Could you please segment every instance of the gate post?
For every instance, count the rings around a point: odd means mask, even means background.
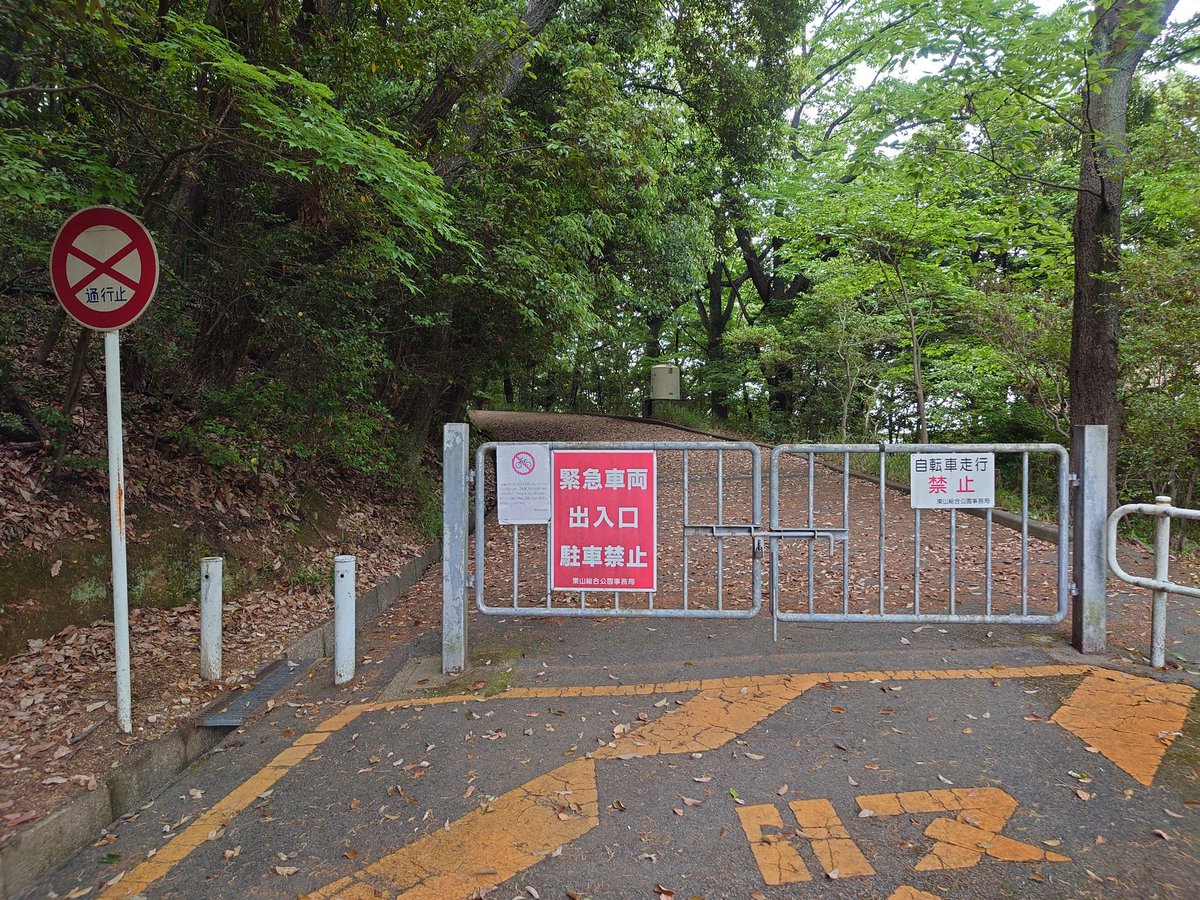
[[[1072,644],[1079,652],[1089,654],[1103,652],[1106,644],[1107,519],[1108,507],[1108,428],[1104,425],[1073,426],[1072,457],[1077,476],[1074,510],[1073,551],[1073,579],[1076,591],[1072,601]]]
[[[459,673],[464,670],[467,644],[467,574],[469,439],[469,425],[462,423],[449,423],[444,426],[443,445],[443,602],[442,673],[447,674]]]

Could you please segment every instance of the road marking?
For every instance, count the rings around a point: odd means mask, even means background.
[[[152,884],[163,877],[195,849],[207,841],[211,832],[227,827],[237,814],[246,808],[327,739],[367,709],[366,705],[353,705],[320,723],[313,731],[299,737],[292,746],[282,751],[261,769],[193,821],[191,825],[173,838],[150,859],[137,866],[117,884],[100,894],[102,900],[140,895]]]
[[[960,813],[956,819],[938,817],[923,832],[936,841],[931,851],[915,863],[914,871],[921,872],[975,867],[985,855],[1006,862],[1070,862],[1068,858],[999,834],[1017,807],[1017,802],[1003,790],[989,787],[863,795],[855,799],[866,818],[954,812]],[[825,874],[831,878],[873,876],[877,873],[862,852],[828,799],[795,800],[788,804],[800,828],[797,836],[808,841]],[[782,818],[773,803],[739,808],[737,813],[764,882],[769,886],[810,881],[812,876],[784,830]],[[930,896],[904,885],[892,896],[924,898]]]
[[[736,811],[765,884],[771,886],[811,881],[811,875],[796,849],[783,833],[784,825],[778,809],[771,803],[736,808]],[[771,833],[766,833],[764,829],[777,829]]]
[[[982,787],[865,795],[855,798],[861,810],[871,812],[871,818],[908,814],[959,812],[956,819],[941,817],[934,820],[923,832],[937,841],[929,853],[917,862],[914,871],[932,871],[973,867],[986,855],[1001,861],[1016,862],[1069,862],[1069,858],[1012,839],[999,834],[1017,807],[1017,801],[999,788]]]
[[[595,759],[638,758],[715,750],[744,733],[818,683],[818,678],[789,677],[782,679],[735,679],[738,683],[715,690],[703,690],[674,711],[642,726],[593,752]]]
[[[875,875],[875,871],[851,837],[830,802],[824,798],[789,802],[789,806],[801,828],[800,837],[809,839],[812,850],[827,875],[838,878]]]
[[[1119,724],[1092,714],[1085,720],[1077,706],[1097,702],[1078,690],[1053,719],[1065,728],[1090,727],[1101,721],[1110,733],[1132,721],[1148,732],[1160,749],[1145,763],[1153,768],[1147,777],[1143,768],[1134,768],[1151,780],[1172,738],[1158,739],[1159,731],[1175,723],[1170,731],[1180,731],[1194,691],[1121,674],[1087,665],[1050,665],[1011,668],[998,664],[988,668],[936,670],[887,670],[739,677],[636,684],[560,687],[516,688],[491,698],[473,694],[402,700],[350,706],[300,738],[164,846],[154,858],[140,865],[101,897],[125,897],[143,892],[203,843],[212,830],[223,827],[327,738],[365,712],[504,700],[650,696],[656,694],[697,693],[672,714],[653,721],[591,754],[593,759],[631,758],[670,753],[698,752],[694,747],[719,747],[763,720],[814,685],[826,683],[867,683],[878,681],[977,680],[1085,676],[1087,680],[1104,679],[1112,696],[1139,698],[1124,705],[1137,711]],[[947,838],[940,842],[952,847],[956,838],[969,842],[979,836],[938,825]],[[1120,750],[1111,748],[1104,754],[1123,767]],[[1131,736],[1121,731],[1121,739],[1128,742]],[[535,780],[517,792],[526,793]],[[1145,744],[1145,734],[1136,743]]]
[[[585,758],[570,762],[511,791],[481,809],[474,810],[445,828],[426,836],[346,878],[308,894],[312,898],[338,897],[353,900],[395,895],[404,900],[442,900],[453,897],[479,896],[527,869],[599,824],[595,761]]]
[[[901,885],[889,896],[888,900],[943,900],[939,895],[919,890],[909,885]]]
[[[1182,730],[1191,704],[1198,691],[1184,684],[1168,684],[1115,671],[1100,670],[1087,675],[1051,720],[1097,749],[1107,758],[1145,786],[1150,786],[1166,752]]]

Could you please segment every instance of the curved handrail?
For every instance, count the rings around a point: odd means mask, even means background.
[[[1107,554],[1110,570],[1119,578],[1128,583],[1156,591],[1162,591],[1200,598],[1200,587],[1185,586],[1166,580],[1130,575],[1120,565],[1117,558],[1117,531],[1119,520],[1132,513],[1138,513],[1158,518],[1164,517],[1200,520],[1200,510],[1175,507],[1169,503],[1127,504],[1119,507],[1108,517],[1107,534]]]

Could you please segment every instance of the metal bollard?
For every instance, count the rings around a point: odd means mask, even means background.
[[[1165,641],[1167,600],[1168,592],[1164,590],[1153,590],[1151,664],[1154,669],[1165,669]],[[1155,579],[1164,583],[1169,577],[1169,551],[1171,520],[1169,515],[1160,515],[1155,519],[1155,539],[1154,543]],[[1172,501],[1170,496],[1156,496],[1155,501],[1158,506],[1170,506]]]
[[[223,593],[223,557],[210,557],[201,559],[200,608],[200,676],[208,680],[220,680],[222,676],[222,615]]]
[[[338,555],[334,561],[334,684],[341,685],[351,680],[355,672],[355,604],[356,598],[355,577],[355,557],[351,555]]]

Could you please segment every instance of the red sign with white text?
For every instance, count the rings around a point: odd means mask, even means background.
[[[558,591],[619,591],[648,592],[656,591],[656,458],[653,450],[555,450],[552,455],[551,589]]]

